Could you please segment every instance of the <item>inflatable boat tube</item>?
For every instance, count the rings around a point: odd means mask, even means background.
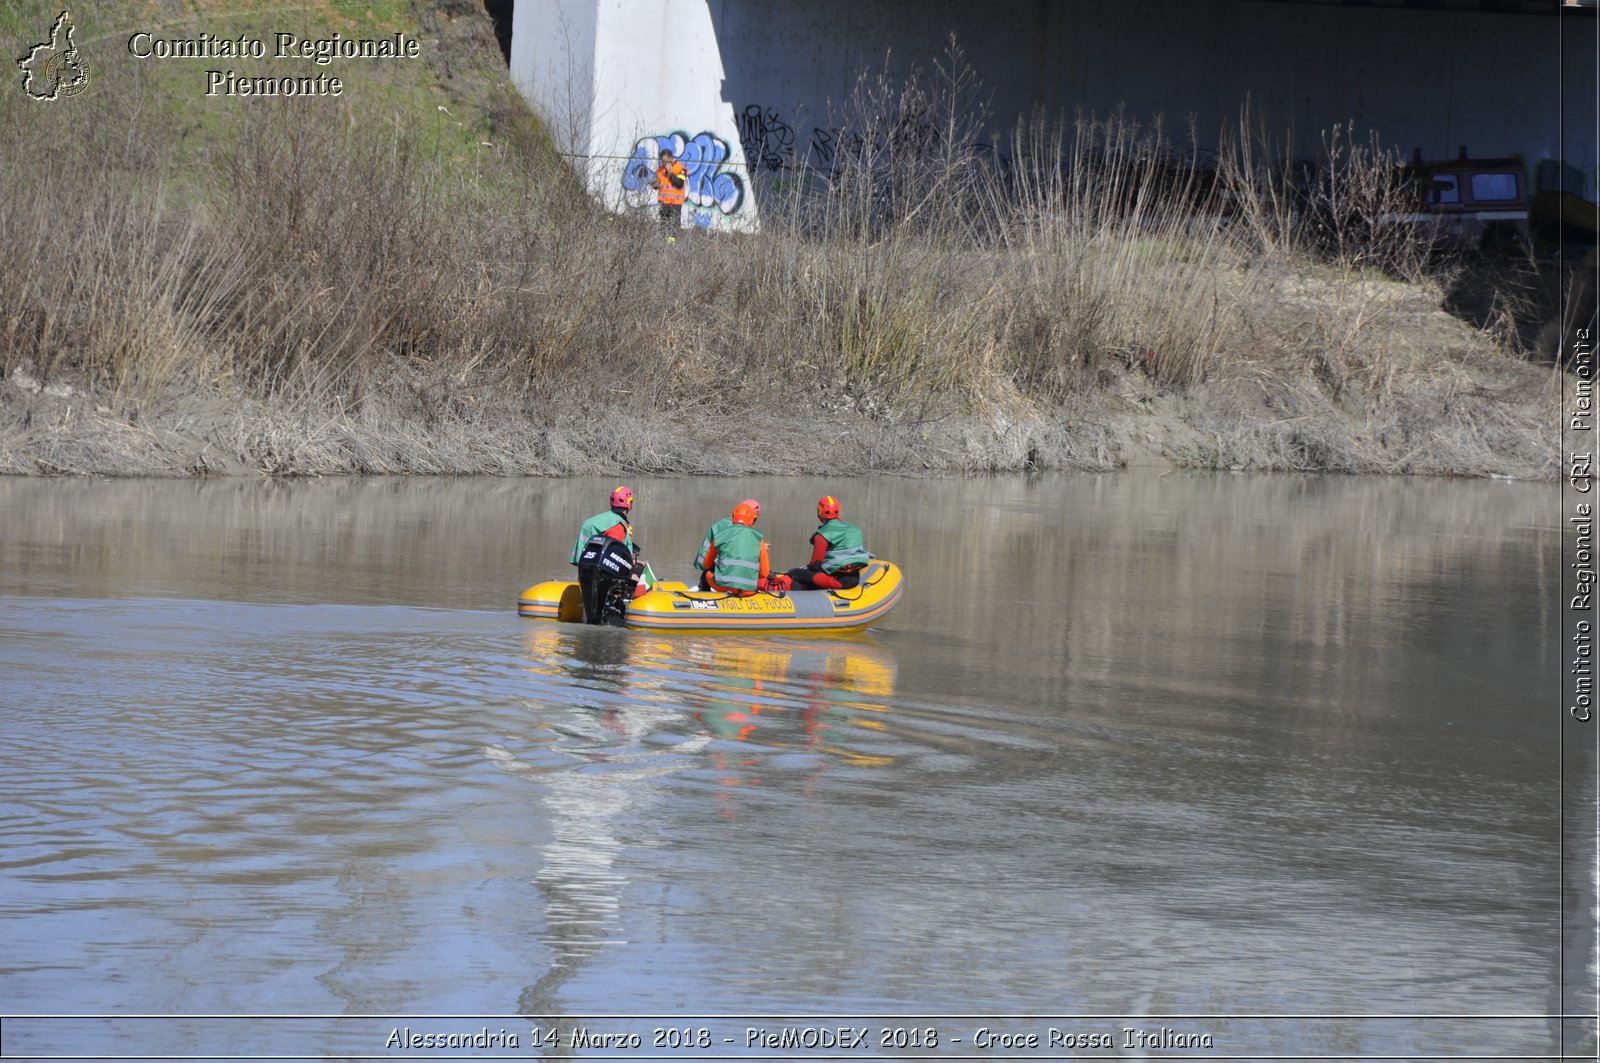
[[[717,591],[699,591],[680,581],[664,581],[632,602],[627,611],[626,627],[651,631],[859,631],[879,621],[895,607],[902,592],[902,575],[897,566],[882,560],[872,560],[862,572],[858,587],[847,590],[792,591],[785,594],[759,593],[745,598]],[[581,594],[577,582],[546,581],[525,589],[518,602],[518,612],[523,617],[583,623]]]

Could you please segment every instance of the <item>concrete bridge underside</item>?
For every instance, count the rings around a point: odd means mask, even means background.
[[[860,73],[882,71],[895,81],[935,65],[953,34],[985,88],[997,147],[1018,119],[1039,109],[1055,115],[1124,113],[1143,122],[1160,115],[1167,129],[1193,129],[1197,148],[1216,147],[1246,105],[1293,158],[1316,160],[1326,131],[1337,123],[1376,133],[1385,145],[1429,158],[1521,155],[1531,168],[1543,159],[1564,159],[1584,170],[1591,199],[1596,175],[1596,19],[1591,11],[1563,9],[1553,0],[1030,0],[653,0],[515,0],[511,52],[512,79],[546,118],[596,195],[617,205],[650,203],[654,195],[639,177],[661,144],[682,148],[692,171],[688,212],[691,223],[742,228],[756,224],[762,181],[805,164],[826,169],[834,155],[842,111]]]

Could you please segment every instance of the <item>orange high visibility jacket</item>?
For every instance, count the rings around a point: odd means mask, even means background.
[[[686,193],[687,171],[683,164],[675,161],[668,166],[664,165],[659,168],[656,175],[658,187],[658,200],[663,205],[681,205],[685,201]]]

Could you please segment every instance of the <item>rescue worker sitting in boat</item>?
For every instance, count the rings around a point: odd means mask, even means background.
[[[760,505],[755,499],[748,499],[735,506],[730,519],[719,520],[711,526],[695,563],[701,569],[700,590],[716,590],[743,597],[767,590],[770,568],[768,549],[763,536],[754,526],[760,515]]]
[[[695,569],[701,573],[699,585],[699,589],[708,590],[705,573],[707,568],[706,556],[717,534],[732,525],[732,520],[728,517],[723,517],[713,523],[703,538],[693,562]],[[759,503],[752,499],[748,499],[743,504],[752,506],[755,512],[759,517]]]
[[[856,588],[859,584],[860,572],[874,556],[865,549],[863,534],[858,527],[840,519],[840,505],[835,497],[826,494],[817,502],[817,517],[821,526],[811,535],[812,557],[806,566],[792,569],[778,578],[784,588],[801,590],[820,589],[834,590]]]
[[[632,537],[630,516],[634,501],[633,493],[625,486],[619,486],[611,492],[609,509],[586,520],[581,527],[569,562],[577,567],[586,623],[601,624],[610,621],[620,623],[628,601],[649,589],[644,564],[637,559],[638,548]]]

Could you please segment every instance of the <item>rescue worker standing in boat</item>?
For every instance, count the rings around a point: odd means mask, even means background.
[[[677,162],[671,150],[663,149],[659,156],[660,162],[653,183],[657,189],[661,225],[668,232],[670,240],[676,241],[676,233],[681,227],[682,208],[686,198],[687,171],[683,164]]]
[[[800,590],[817,589],[850,589],[859,586],[860,572],[873,556],[865,549],[863,534],[857,526],[841,520],[839,500],[826,494],[817,502],[817,516],[821,526],[811,535],[812,557],[806,566],[792,569],[780,578],[786,587]]]
[[[743,597],[767,590],[770,571],[770,561],[764,537],[754,526],[760,515],[760,505],[755,499],[748,499],[735,506],[730,520],[716,522],[710,530],[697,563],[701,570],[700,589],[721,591]]]

